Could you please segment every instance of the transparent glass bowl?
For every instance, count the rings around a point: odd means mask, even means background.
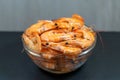
[[[91,45],[93,46],[91,46],[85,50],[81,53],[79,55],[77,58],[71,59],[67,57],[62,54],[57,55],[55,58],[50,59],[46,59],[42,57],[42,55],[36,53],[27,48],[27,47],[24,42],[22,38],[22,40],[24,49],[25,49],[25,51],[37,66],[38,66],[42,69],[49,72],[59,74],[68,73],[73,71],[79,68],[86,62],[88,58],[91,54],[93,49],[94,48],[96,43],[96,38],[93,44]]]

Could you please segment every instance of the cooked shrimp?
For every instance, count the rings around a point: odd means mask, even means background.
[[[68,29],[70,30],[77,29],[83,26],[84,25],[84,21],[83,20],[78,18],[79,17],[81,16],[77,16],[77,18],[76,17],[74,14],[73,18],[64,18],[66,17],[58,19],[53,21],[49,20],[39,20],[38,23],[35,24],[28,28],[25,32],[26,35],[31,35],[35,32],[39,33],[39,35],[44,32],[50,30],[57,28]]]
[[[46,43],[44,41],[42,44],[47,47],[61,52],[66,55],[71,56],[76,56],[83,50],[81,48],[75,47],[71,47],[65,46],[59,43],[49,42],[46,46]]]
[[[81,16],[77,14],[73,14],[72,17],[73,18],[80,20],[84,22],[84,18]]]
[[[43,46],[42,45],[42,50],[41,51],[43,58],[47,59],[51,59],[56,57],[57,55],[57,54],[61,53],[59,52],[49,48],[47,48]]]
[[[30,38],[24,34],[22,36],[25,43],[29,49],[34,51],[35,52],[39,53],[41,49],[41,41],[39,35],[37,34],[33,37]]]
[[[49,42],[47,41],[54,42],[61,42],[59,41],[69,40],[74,38],[74,34],[76,33],[70,32],[66,32],[66,30],[62,29],[58,29],[60,30],[52,30],[45,32],[42,34],[41,35],[41,39],[42,41],[46,41]]]
[[[54,23],[52,21],[48,20],[42,20],[38,22],[39,23],[34,24],[28,28],[25,32],[25,34],[30,35],[31,35],[35,32],[39,34],[39,35],[44,32],[48,30],[50,30],[56,28],[54,27]]]
[[[69,46],[73,47],[77,47],[83,49],[85,49],[91,46],[93,42],[94,41],[86,40],[88,39],[84,39],[80,38],[82,39],[70,40],[63,42],[61,43],[64,44],[66,46],[71,47]]]
[[[56,23],[56,27],[57,26],[60,28],[68,28],[70,30],[77,29],[81,28],[84,24],[84,21],[82,17],[77,15],[73,15],[72,18],[65,18],[67,17],[60,18],[56,20],[53,21]]]
[[[30,47],[28,48],[33,49],[34,45],[34,44],[24,33],[22,36],[23,38],[24,43],[25,41],[25,45],[27,45],[27,47]]]
[[[81,44],[79,45],[83,48],[86,48],[92,45],[95,40],[95,33],[88,30],[87,31],[85,30],[77,30],[78,33],[82,33],[83,34],[82,37],[75,39],[77,40],[77,44]]]

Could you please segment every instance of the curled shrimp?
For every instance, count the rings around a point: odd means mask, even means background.
[[[95,31],[94,33],[92,29],[91,31],[91,29],[86,27],[87,26],[82,27],[82,29],[79,29],[74,32],[81,33],[82,33],[82,36],[76,39],[76,43],[82,46],[80,47],[82,48],[87,48],[92,45],[95,40]],[[75,41],[74,40],[74,42],[75,42]]]
[[[28,49],[29,48],[30,50],[34,50],[32,51],[39,53],[41,50],[41,42],[40,38],[38,34],[34,34],[34,37],[28,37],[28,36],[24,34],[22,35],[23,39],[24,42]]]
[[[56,28],[69,29],[70,30],[77,29],[83,26],[84,25],[84,21],[81,16],[75,15],[73,15],[72,18],[66,18],[64,17],[56,20],[50,21],[52,20],[39,20],[38,23],[31,25],[25,32],[26,35],[31,35],[35,32],[37,32],[39,35],[46,31],[51,30]]]
[[[95,31],[94,33],[91,29],[87,28],[86,27],[85,25],[83,29],[84,30],[79,29],[74,31],[75,34],[76,32],[75,36],[76,35],[74,39],[71,39],[66,41],[60,42],[62,45],[67,46],[78,47],[82,49],[85,49],[89,47],[94,43],[95,39]]]
[[[37,22],[39,23],[34,24],[28,28],[25,32],[25,34],[30,35],[31,35],[35,32],[39,34],[39,35],[44,32],[48,30],[54,29],[55,27],[54,28],[54,23],[50,20],[41,20],[39,21]]]
[[[60,30],[52,30],[45,32],[42,34],[41,35],[41,39],[42,41],[51,42],[58,42],[66,40],[69,40],[74,38],[74,34],[76,33],[71,32],[67,32],[67,31],[63,29],[58,29]]]
[[[44,59],[51,59],[56,57],[58,53],[61,53],[59,52],[49,48],[47,48],[43,46],[42,47],[41,52]]]
[[[66,46],[71,47],[77,47],[82,49],[86,49],[86,48],[90,47],[93,42],[94,41],[92,41],[85,39],[80,38],[75,40],[70,40],[62,42],[60,42]]]
[[[83,22],[84,22],[84,18],[81,16],[77,14],[73,14],[72,17],[73,18],[77,19]]]
[[[57,27],[58,26],[60,28],[66,28],[70,30],[70,31],[74,29],[78,29],[82,27],[84,24],[84,19],[80,16],[76,14],[71,17],[73,18],[65,18],[67,17],[60,18],[56,20],[54,20],[54,21]]]
[[[46,43],[44,42],[42,42],[42,46],[43,45],[49,48],[54,49],[54,50],[59,51],[68,56],[76,56],[83,50],[81,48],[75,47],[71,47],[65,46],[60,43],[49,42],[46,46]]]

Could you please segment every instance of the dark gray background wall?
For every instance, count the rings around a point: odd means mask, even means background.
[[[95,25],[97,30],[108,31],[120,31],[120,0],[0,0],[0,31],[21,31],[25,30],[28,26],[36,22],[40,19],[54,19],[60,17],[67,16],[65,17],[70,17],[72,14],[77,13],[84,17],[87,25]]]

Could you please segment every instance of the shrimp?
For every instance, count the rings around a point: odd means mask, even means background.
[[[34,37],[28,37],[27,35],[23,34],[22,36],[25,43],[29,49],[34,51],[35,52],[39,53],[41,50],[41,42],[40,38],[38,34],[35,34]]]
[[[41,35],[41,40],[43,41],[50,42],[48,41],[53,42],[58,42],[66,40],[69,40],[74,38],[74,33],[72,32],[68,32],[64,29],[61,29],[57,30],[52,30],[45,32],[42,34]]]
[[[84,22],[84,18],[81,16],[77,14],[73,14],[72,17],[73,18],[80,20],[83,22]]]
[[[57,55],[57,54],[61,53],[59,52],[49,48],[47,48],[43,46],[42,45],[42,50],[41,51],[43,58],[51,60],[49,59],[51,59],[56,57]]]
[[[44,42],[42,42],[42,46],[43,45],[54,50],[62,52],[64,55],[72,56],[76,56],[83,50],[81,48],[75,47],[71,47],[65,46],[59,43],[49,42],[46,46],[46,43]]]
[[[94,32],[87,28],[87,29],[76,30],[76,32],[84,34],[82,36],[76,39],[77,42],[75,43],[79,44],[82,48],[87,48],[92,45],[95,40],[95,32]],[[86,27],[85,26],[85,28],[86,28]],[[74,40],[74,42],[75,42],[75,41]]]
[[[32,41],[24,34],[22,35],[23,39],[24,43],[25,41],[25,45],[27,45],[31,50],[31,48],[34,49],[31,47],[34,47],[34,45]]]
[[[94,41],[92,41],[85,39],[80,38],[75,40],[69,40],[61,43],[64,44],[65,46],[72,47],[79,47],[77,48],[85,49],[91,46],[93,42]]]
[[[68,31],[75,29],[77,29],[83,26],[84,24],[84,19],[83,21],[82,17],[74,15],[73,16],[72,18],[66,18],[64,17],[56,20],[50,21],[52,20],[39,20],[38,23],[31,25],[25,32],[25,34],[29,36],[30,35],[31,35],[35,32],[37,32],[40,36],[43,32],[57,28],[68,29],[70,30]]]
[[[44,32],[48,30],[54,29],[55,27],[54,28],[54,23],[52,21],[48,20],[41,20],[39,21],[37,22],[39,23],[34,24],[28,28],[25,32],[25,34],[29,36],[30,35],[31,35],[35,32],[37,32],[39,35]]]
[[[74,37],[76,38],[65,41],[64,41],[60,43],[66,46],[72,46],[78,47],[84,49],[85,49],[92,45],[95,40],[95,31],[94,33],[91,29],[84,26],[84,28],[75,30],[73,32],[75,33]],[[66,45],[66,44],[67,44],[68,45]]]
[[[77,15],[73,15],[72,18],[65,18],[67,17],[60,18],[56,20],[53,21],[57,24],[55,25],[58,26],[60,28],[66,28],[70,30],[77,29],[81,28],[84,24],[84,21],[82,17]]]

